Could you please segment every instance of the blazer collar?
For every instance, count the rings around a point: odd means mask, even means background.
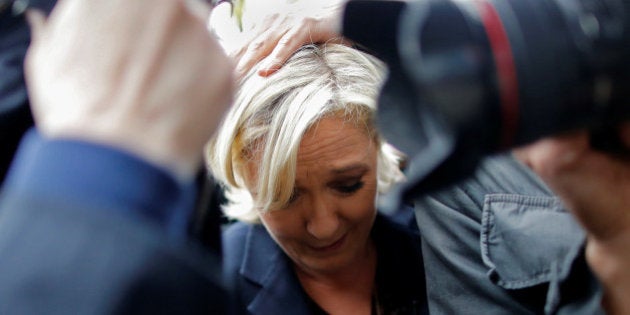
[[[248,310],[254,314],[281,314],[285,313],[304,314],[309,313],[309,300],[298,281],[289,258],[284,253],[262,225],[252,225],[247,235],[244,258],[240,270],[242,276],[259,285],[260,289],[254,298],[248,306]]]

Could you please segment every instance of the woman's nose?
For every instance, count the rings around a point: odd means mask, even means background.
[[[328,240],[336,237],[337,231],[339,229],[340,219],[334,205],[328,203],[324,200],[319,200],[314,202],[307,220],[307,225],[306,227],[308,232],[317,239],[324,240]]]

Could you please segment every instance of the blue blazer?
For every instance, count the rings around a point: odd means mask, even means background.
[[[221,281],[219,259],[202,251],[167,237],[163,230],[144,220],[121,214],[116,210],[70,203],[64,200],[12,194],[3,192],[0,202],[0,314],[50,314],[54,315],[77,314],[226,314],[229,299]]]
[[[232,284],[238,310],[242,313],[259,314],[319,314],[324,312],[306,295],[292,268],[292,263],[262,225],[238,222],[226,229],[223,234],[224,274],[227,282]],[[423,266],[419,235],[400,225],[394,223],[385,217],[378,214],[372,233],[372,237],[377,247],[378,259],[376,281],[379,288],[379,300],[391,305],[396,305],[399,314],[428,314]]]

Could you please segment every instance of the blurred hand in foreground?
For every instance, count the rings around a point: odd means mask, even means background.
[[[27,83],[36,125],[45,137],[83,140],[120,148],[172,172],[180,178],[191,178],[201,161],[202,148],[217,126],[231,98],[233,85],[231,64],[216,40],[206,27],[206,21],[211,9],[203,2],[195,0],[115,0],[105,1],[61,0],[47,19],[41,13],[30,11],[27,16],[31,25],[33,38],[25,64]]]

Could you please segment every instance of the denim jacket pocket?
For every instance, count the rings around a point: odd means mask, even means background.
[[[580,253],[585,239],[585,234],[571,214],[566,211],[558,198],[542,196],[529,196],[510,194],[490,194],[485,196],[482,219],[481,242],[482,259],[489,268],[489,278],[498,285],[506,289],[521,289],[548,282],[553,286],[560,280],[568,274],[572,263]]]

